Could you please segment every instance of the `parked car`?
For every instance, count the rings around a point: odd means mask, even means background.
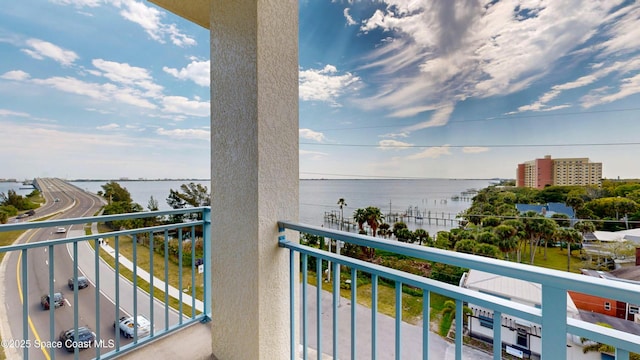
[[[74,329],[72,328],[61,333],[59,339],[63,348],[69,352],[73,352],[77,348],[81,350],[92,347],[96,340],[96,336],[94,332],[89,328],[85,326],[78,327],[78,337],[76,340],[74,337]]]
[[[79,276],[77,279],[77,283],[78,289],[83,289],[89,286],[89,282],[87,278],[83,276]],[[68,281],[68,285],[70,290],[74,290],[74,279],[72,278],[71,277]]]
[[[58,227],[56,230],[56,233],[66,233],[66,228],[62,227]]]
[[[58,308],[59,307],[64,306],[65,301],[63,296],[61,293],[57,292],[58,293],[54,293],[54,308]],[[41,297],[41,305],[44,310],[46,310],[50,309],[50,298],[48,294],[46,294]]]
[[[30,210],[25,213],[29,216],[31,216],[35,215],[35,211],[34,210]]]
[[[132,316],[128,317],[125,316],[120,318],[118,322],[114,322],[114,330],[117,324],[122,337],[123,336],[126,338],[132,338],[134,335],[134,319]],[[151,325],[149,320],[141,315],[137,315],[137,334],[138,338],[144,337],[150,334]]]

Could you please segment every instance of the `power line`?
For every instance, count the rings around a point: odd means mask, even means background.
[[[456,145],[413,145],[409,144],[403,145],[385,145],[383,146],[379,144],[356,144],[334,143],[314,143],[300,142],[299,145],[322,146],[351,147],[366,147],[395,148],[399,149],[408,148],[421,148],[442,147],[457,148],[474,147],[497,148],[510,148],[533,147],[570,147],[593,146],[635,146],[640,145],[640,142],[608,143],[585,143],[563,144],[478,144]]]
[[[453,119],[447,122],[450,123],[460,123],[483,122],[504,120],[536,118],[542,118],[551,120],[555,120],[555,117],[561,116],[563,117],[589,114],[612,113],[621,112],[640,111],[640,108],[626,108],[624,109],[596,110],[589,111],[557,113],[551,116],[548,114],[537,114],[513,116],[504,116],[470,119]],[[413,125],[411,124],[396,124],[390,125],[367,126],[355,127],[329,128],[321,129],[317,129],[314,131],[331,131],[354,130],[384,128],[392,128]]]

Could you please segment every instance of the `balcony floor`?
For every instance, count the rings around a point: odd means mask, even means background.
[[[173,333],[152,342],[128,353],[118,357],[118,359],[126,360],[167,359],[213,360],[218,360],[212,354],[211,339],[211,322],[204,324],[198,323],[186,327]]]

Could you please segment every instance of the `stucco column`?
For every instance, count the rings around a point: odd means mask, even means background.
[[[211,95],[212,261],[212,345],[214,355],[220,359],[289,359],[289,252],[278,247],[277,219],[298,219],[298,0],[214,0],[211,9]]]

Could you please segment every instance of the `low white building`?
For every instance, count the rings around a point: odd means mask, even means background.
[[[513,356],[526,359],[540,359],[541,347],[541,326],[504,313],[499,321],[495,321],[492,310],[472,304],[468,304],[473,313],[468,322],[468,332],[470,336],[491,343],[493,342],[493,328],[498,322],[502,328],[502,333],[501,345],[503,349]],[[534,307],[540,307],[542,300],[541,284],[534,283],[475,270],[470,270],[461,277],[460,286],[480,292]],[[567,334],[567,350],[566,359],[589,359],[598,360],[602,358],[599,352],[583,354],[582,345],[579,337]],[[569,317],[580,319],[579,312],[569,295],[567,293],[567,313]]]

